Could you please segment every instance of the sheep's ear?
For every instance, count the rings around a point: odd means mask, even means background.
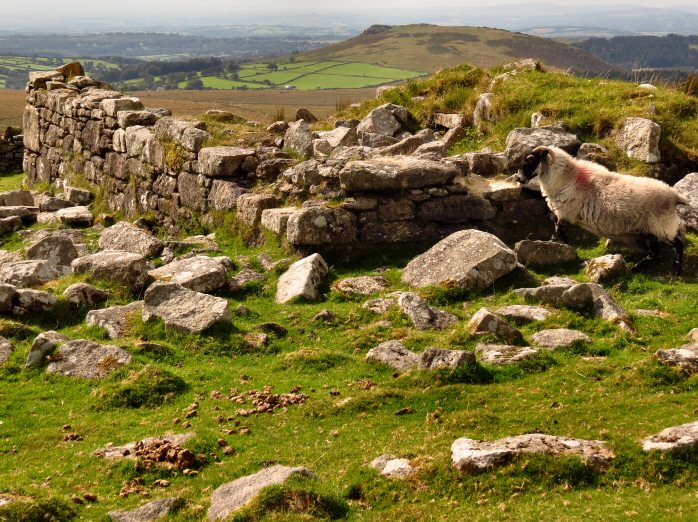
[[[552,155],[552,152],[550,148],[545,146],[537,146],[532,152],[532,154],[539,158],[539,160],[543,160],[547,155]]]

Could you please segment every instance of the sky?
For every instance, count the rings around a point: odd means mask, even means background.
[[[29,4],[2,0],[9,5],[1,7],[4,13],[15,15],[32,13],[43,16],[47,14],[70,14],[75,17],[105,14],[111,14],[121,17],[128,16],[135,19],[142,13],[160,13],[164,15],[190,13],[195,15],[205,13],[243,14],[270,12],[288,12],[298,10],[319,12],[374,9],[379,5],[381,10],[388,9],[425,8],[425,0],[382,0],[378,3],[374,0],[354,0],[350,2],[325,0],[256,0],[252,2],[245,0],[123,0],[116,2],[85,2],[85,0],[34,0]],[[427,3],[427,10],[459,7],[485,8],[489,5],[510,4],[522,5],[543,3],[569,6],[578,5],[606,5],[610,3],[666,8],[672,5],[690,5],[691,1],[641,0],[610,2],[606,0],[552,0],[540,2],[532,2],[528,0],[506,0],[499,2],[490,2],[470,0],[434,0]]]
[[[698,7],[693,0],[547,0],[535,2],[528,0],[496,0],[492,2],[472,0],[328,0],[122,0],[112,2],[77,0],[34,0],[27,2],[0,0],[0,30],[10,31],[20,27],[42,31],[50,28],[69,31],[73,28],[103,30],[115,29],[124,30],[147,27],[253,24],[317,25],[339,23],[360,28],[372,23],[411,23],[423,21],[435,23],[449,23],[450,16],[455,24],[476,25],[480,23],[497,26],[498,18],[508,16],[509,27],[516,23],[516,19],[534,19],[538,13],[545,14],[555,13],[550,4],[561,6],[587,14],[596,6],[607,8],[612,4],[670,9],[674,5],[692,6],[687,8],[698,15]],[[502,4],[510,7],[502,9]]]

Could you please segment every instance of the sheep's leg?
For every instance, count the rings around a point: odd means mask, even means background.
[[[672,245],[675,250],[675,254],[674,275],[681,276],[683,272],[683,261],[684,255],[685,237],[683,233],[679,232],[672,242]]]
[[[638,271],[654,261],[658,256],[660,245],[658,238],[651,235],[647,235],[643,237],[648,252],[645,258],[641,259],[632,269],[634,271]]]
[[[567,244],[568,239],[563,231],[560,227],[561,222],[558,218],[556,214],[552,213],[552,220],[554,224],[554,232],[549,241],[561,241]]]

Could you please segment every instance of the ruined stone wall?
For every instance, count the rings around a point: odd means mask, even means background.
[[[8,173],[21,172],[24,152],[23,137],[21,133],[21,129],[14,129],[10,127],[2,134],[0,134],[0,173]]]
[[[174,119],[165,109],[145,109],[140,100],[106,88],[90,78],[80,76],[68,78],[54,71],[49,73],[33,74],[27,89],[28,95],[24,115],[24,169],[32,182],[60,183],[77,176],[101,188],[110,208],[127,216],[150,212],[155,213],[165,225],[176,226],[210,210],[229,210],[235,208],[236,198],[254,182],[248,176],[258,165],[254,150],[231,147],[203,147],[210,136],[203,123]]]
[[[164,226],[174,229],[217,211],[238,210],[238,218],[252,226],[261,226],[285,238],[292,247],[315,249],[433,241],[457,230],[473,228],[489,231],[510,242],[525,238],[543,238],[551,233],[546,207],[539,194],[524,190],[517,184],[484,178],[502,170],[497,154],[474,153],[454,158],[446,157],[446,145],[428,129],[413,135],[407,132],[399,143],[382,148],[353,144],[346,137],[357,133],[352,129],[313,134],[304,124],[292,125],[275,147],[261,146],[251,149],[228,146],[207,146],[211,137],[203,123],[179,120],[163,109],[146,109],[138,98],[128,97],[84,76],[66,76],[59,71],[31,74],[24,117],[24,168],[31,181],[59,184],[81,178],[100,189],[110,209],[130,217],[152,212]],[[299,130],[311,150],[318,141],[324,146],[310,161],[297,162],[284,151]]]

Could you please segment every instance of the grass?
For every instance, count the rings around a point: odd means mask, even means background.
[[[361,308],[362,300],[330,292],[324,302],[278,305],[272,302],[278,275],[271,273],[253,290],[227,296],[233,310],[241,303],[253,310],[250,316],[234,318],[234,332],[214,332],[200,336],[181,336],[157,324],[137,324],[132,338],[115,341],[134,353],[135,362],[101,382],[85,382],[23,369],[23,361],[38,327],[36,319],[18,318],[30,330],[8,329],[17,348],[9,364],[0,370],[0,491],[45,502],[67,499],[73,492],[98,494],[99,502],[75,507],[81,519],[100,519],[108,510],[133,508],[146,500],[138,496],[118,497],[123,484],[141,475],[153,497],[180,495],[191,500],[172,520],[200,520],[213,487],[259,469],[266,461],[309,466],[320,478],[272,489],[241,515],[240,520],[316,520],[341,516],[349,520],[417,520],[551,519],[563,512],[566,520],[583,520],[602,509],[608,520],[621,520],[634,510],[653,520],[689,518],[698,505],[698,498],[685,494],[698,486],[698,460],[642,454],[637,441],[661,429],[693,420],[698,382],[661,369],[651,357],[655,349],[679,346],[694,323],[698,297],[696,288],[697,237],[691,235],[686,279],[665,278],[666,265],[647,275],[632,275],[621,281],[612,292],[631,313],[637,308],[661,308],[671,319],[637,318],[638,336],[632,336],[598,320],[561,310],[543,323],[521,327],[526,338],[544,327],[572,327],[592,335],[594,359],[570,351],[551,354],[532,364],[509,368],[474,368],[468,372],[415,373],[394,377],[390,369],[364,363],[365,352],[380,342],[398,337],[418,353],[429,346],[472,350],[477,341],[468,337],[464,321],[479,308],[520,302],[506,286],[491,294],[460,296],[441,291],[424,293],[432,302],[464,319],[456,328],[442,332],[417,332],[397,311],[389,314],[389,327]],[[619,457],[605,476],[594,475],[576,459],[522,458],[492,474],[461,476],[449,466],[449,445],[460,436],[489,439],[533,431],[607,440]],[[205,448],[209,461],[194,478],[167,471],[171,486],[163,492],[151,485],[158,476],[91,456],[93,450],[110,442],[117,444],[183,428],[174,423],[194,400],[200,403],[198,415],[189,420],[198,437],[192,445]],[[236,417],[237,404],[209,398],[212,391],[261,389],[265,384],[282,393],[300,385],[309,402],[272,415]],[[333,265],[330,281],[388,266],[384,274],[399,290],[401,269],[410,256],[381,255],[350,266]],[[409,458],[418,464],[418,475],[406,483],[392,482],[366,468],[366,463],[386,451]],[[276,259],[288,255],[273,243],[251,248],[226,226],[215,231],[226,256],[268,254]],[[76,338],[85,337],[105,342],[101,333],[83,326],[84,311],[67,311],[38,322]],[[285,337],[270,336],[270,345],[258,350],[244,347],[237,332],[258,331],[257,325],[269,320],[281,324],[289,331]],[[333,324],[315,323],[312,317],[326,307],[339,317]],[[160,350],[136,350],[133,343],[139,337],[164,347]],[[85,439],[77,442],[62,442],[65,424]],[[224,437],[237,452],[226,457],[214,442]],[[251,435],[225,434],[238,420],[251,431]],[[601,247],[580,249],[582,258],[600,254]],[[395,416],[402,408],[414,408],[414,415]],[[359,383],[375,382],[368,390]],[[50,475],[50,488],[41,486]]]
[[[660,146],[663,162],[674,163],[689,171],[695,170],[698,163],[698,128],[695,124],[695,118],[698,113],[698,98],[669,87],[661,87],[650,93],[629,82],[616,81],[605,78],[585,78],[557,72],[524,71],[492,87],[491,82],[502,69],[484,70],[468,65],[464,65],[442,71],[429,78],[411,80],[403,87],[385,92],[380,99],[365,101],[361,107],[340,111],[339,118],[362,117],[373,108],[387,101],[405,106],[413,112],[423,126],[430,126],[434,112],[455,112],[464,115],[466,123],[472,119],[472,112],[480,95],[484,92],[494,92],[493,110],[498,116],[497,122],[487,122],[480,132],[471,127],[464,138],[451,150],[451,154],[482,150],[486,146],[500,151],[506,149],[506,138],[513,128],[529,126],[532,112],[542,112],[548,124],[563,120],[582,141],[599,143],[608,148],[619,170],[640,175],[650,175],[651,167],[642,162],[630,159],[615,143],[615,136],[627,117],[648,117],[659,124],[662,129]],[[415,96],[425,97],[421,102],[414,101]]]
[[[18,173],[14,174],[0,174],[0,192],[18,189],[22,187],[23,181],[26,175],[23,173]]]

